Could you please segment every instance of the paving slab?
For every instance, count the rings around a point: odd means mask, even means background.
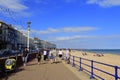
[[[35,62],[37,62],[37,60],[33,60],[33,61],[27,64],[27,66],[19,68],[18,71],[19,72],[14,73],[9,76],[8,76],[7,80],[82,80],[77,76],[70,70],[62,63],[59,63],[55,64],[57,63],[52,64],[48,62],[44,63],[42,63],[39,65]]]
[[[70,64],[66,64],[63,60],[63,64],[71,71],[81,80],[98,80],[94,78],[92,79],[90,79],[90,75],[83,71],[79,71],[79,69],[75,67],[71,67],[73,66]]]

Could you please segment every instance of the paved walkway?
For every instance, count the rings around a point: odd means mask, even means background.
[[[80,79],[70,70],[62,63],[52,64],[49,63],[43,64],[38,65],[36,62],[38,61],[34,60],[32,62],[28,63],[28,65],[24,67],[19,68],[18,71],[19,72],[14,73],[7,77],[9,78],[6,80],[82,80]]]

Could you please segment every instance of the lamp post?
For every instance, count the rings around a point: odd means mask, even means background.
[[[30,31],[30,26],[31,22],[29,21],[27,22],[28,26],[28,34],[27,45],[28,51],[29,49],[29,43]]]

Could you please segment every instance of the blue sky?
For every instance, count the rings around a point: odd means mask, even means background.
[[[0,20],[13,25],[19,30],[24,31],[22,32],[26,33],[27,25],[27,21],[31,21],[31,37],[38,37],[43,40],[49,41],[53,43],[56,43],[58,47],[71,48],[100,49],[100,48],[105,49],[120,49],[120,4],[120,0],[0,0]]]

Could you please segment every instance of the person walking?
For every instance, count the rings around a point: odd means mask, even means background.
[[[50,49],[49,54],[49,58],[52,65],[53,62],[53,56],[52,49]]]
[[[65,54],[66,58],[66,63],[69,64],[70,62],[70,57],[71,53],[70,55],[71,50],[69,49],[66,50],[66,56]]]
[[[61,48],[58,53],[60,60],[61,61],[62,60],[63,52]]]
[[[49,48],[45,51],[47,51],[46,58],[48,61],[49,59],[49,55],[50,49]]]
[[[27,46],[23,51],[23,57],[22,55],[23,59],[24,66],[26,66],[28,55],[29,52],[28,51]]]
[[[45,48],[43,52],[44,57],[44,61],[46,61],[47,55],[47,50]]]
[[[52,51],[53,56],[53,60],[56,64],[57,54],[55,47]]]
[[[40,49],[36,55],[37,61],[38,59],[38,64],[40,64],[41,59],[42,55],[42,51]]]

